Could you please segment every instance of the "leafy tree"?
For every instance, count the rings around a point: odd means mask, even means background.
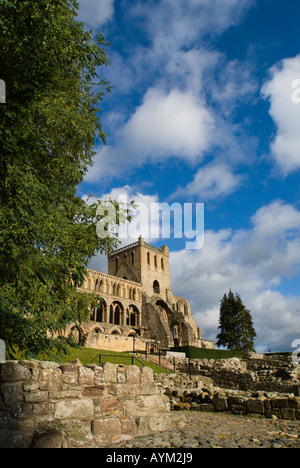
[[[61,351],[67,341],[62,336],[67,323],[86,320],[89,306],[95,306],[96,296],[79,293],[76,288],[84,281],[89,260],[99,250],[113,250],[119,244],[116,235],[100,239],[96,232],[97,223],[105,221],[105,215],[97,215],[97,204],[87,204],[77,194],[77,189],[92,163],[95,141],[106,137],[99,118],[99,103],[111,89],[108,83],[97,76],[100,67],[109,65],[109,61],[105,49],[108,45],[102,35],[95,36],[76,20],[78,5],[74,0],[0,0],[0,78],[6,82],[6,103],[0,105],[0,337],[5,340],[10,353],[20,349],[26,357]],[[117,211],[116,224],[130,217],[130,207],[122,207],[112,201]]]
[[[254,351],[254,340],[256,334],[251,316],[250,311],[246,309],[239,295],[233,293],[230,289],[228,296],[225,294],[221,302],[219,325],[220,332],[217,337],[217,346],[219,347],[224,346],[231,350],[244,351]]]

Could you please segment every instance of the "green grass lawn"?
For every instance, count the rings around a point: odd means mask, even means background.
[[[99,365],[99,354],[101,354],[101,363],[108,362],[116,364],[132,365],[132,355],[128,353],[120,353],[112,351],[106,350],[102,350],[91,348],[82,347],[78,348],[69,348],[70,355],[60,356],[60,361],[67,363],[72,361],[78,358],[84,366],[93,362]],[[145,360],[139,360],[134,357],[134,364],[140,367],[144,365],[152,368],[154,373],[170,373],[169,371],[158,366]]]

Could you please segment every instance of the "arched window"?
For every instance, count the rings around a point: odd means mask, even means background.
[[[154,265],[156,269],[157,267],[157,257],[155,254],[154,259]]]
[[[130,305],[127,310],[126,319],[126,325],[128,325],[136,327],[140,326],[140,315],[139,311],[134,305]]]
[[[147,252],[147,262],[149,266],[150,264],[150,252]]]
[[[163,271],[164,269],[164,261],[162,257],[161,259],[161,267]]]
[[[98,307],[94,308],[90,313],[90,320],[96,322],[100,322],[100,323],[105,321],[104,315],[105,315],[106,308],[106,304],[103,300],[99,303]]]
[[[115,309],[114,319],[114,323],[117,325],[120,325],[121,313],[121,309],[119,305],[117,305]]]
[[[131,262],[133,266],[134,264],[134,253],[132,250],[131,255]]]
[[[104,313],[106,309],[106,303],[103,301],[101,301],[97,310],[96,317],[96,322],[97,322],[101,323],[105,321],[104,318]]]
[[[117,302],[114,302],[110,307],[110,320],[109,320],[111,324],[120,325],[123,323],[123,310],[121,304]]]
[[[176,325],[173,328],[173,336],[175,348],[176,347],[180,345],[180,336],[179,327],[180,326]]]
[[[97,309],[96,320],[96,321],[100,323],[104,322],[103,312],[104,314],[103,306],[101,306]]]
[[[154,293],[159,294],[160,292],[160,286],[157,280],[155,280],[153,284],[153,291]]]

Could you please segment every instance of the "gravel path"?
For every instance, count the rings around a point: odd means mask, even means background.
[[[172,415],[172,428],[167,431],[108,446],[106,448],[172,448],[170,449],[187,448],[300,448],[300,421],[293,421],[271,420],[226,414],[194,412],[182,412],[178,413],[174,412]]]

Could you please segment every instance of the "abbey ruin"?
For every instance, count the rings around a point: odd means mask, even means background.
[[[188,300],[174,295],[171,289],[169,265],[169,248],[165,246],[158,248],[146,243],[141,236],[137,242],[112,252],[108,256],[108,274],[95,271],[88,270],[88,276],[80,291],[99,295],[99,305],[97,309],[90,311],[90,320],[82,325],[70,324],[67,333],[71,334],[80,345],[101,349],[124,351],[131,351],[133,347],[133,336],[136,350],[150,350],[154,346],[166,349],[181,346],[193,346],[201,348],[214,348],[214,343],[202,339],[201,331],[192,315]]]

